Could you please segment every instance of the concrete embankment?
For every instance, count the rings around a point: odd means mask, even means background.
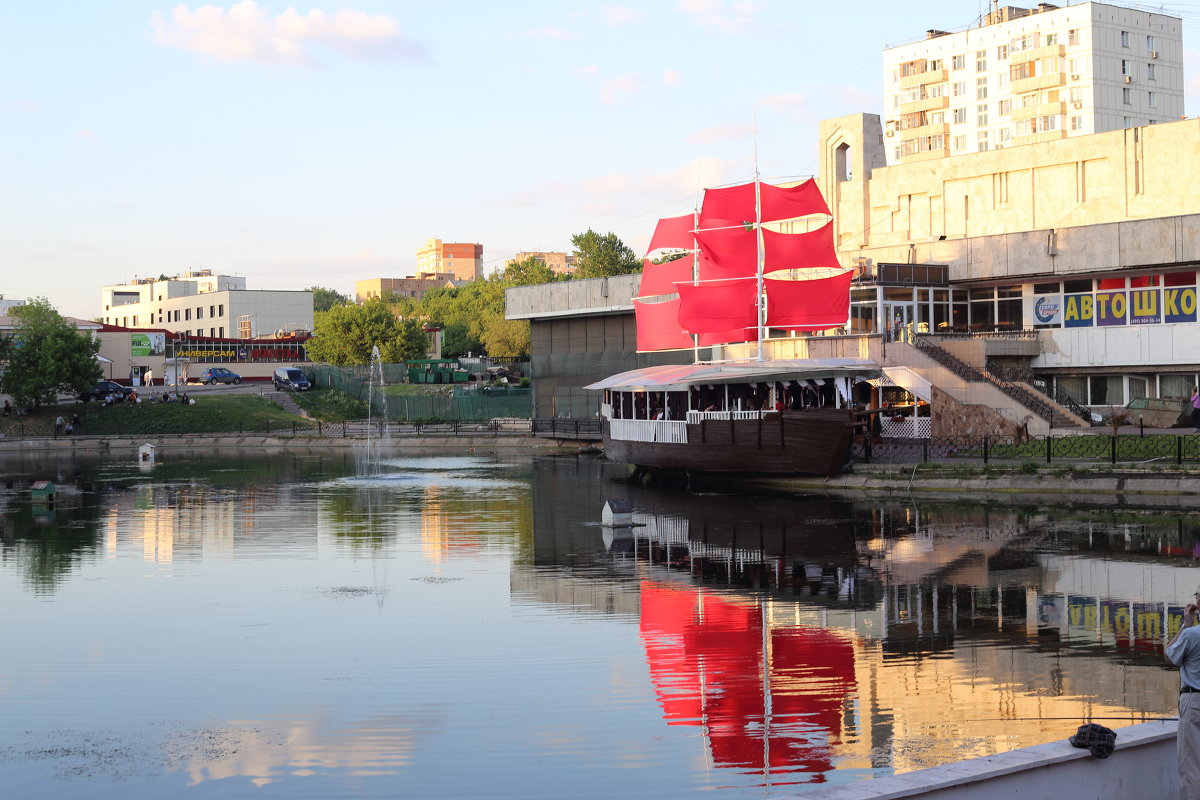
[[[215,437],[201,434],[168,435],[38,438],[0,438],[0,457],[6,454],[76,453],[80,454],[135,453],[143,444],[152,444],[163,454],[184,452],[205,454],[282,449],[301,452],[308,451],[350,450],[364,447],[368,441],[363,437],[271,436],[263,435],[228,436]],[[423,434],[419,436],[393,437],[386,442],[386,449],[397,454],[439,452],[459,454],[469,453],[508,454],[578,452],[582,442],[524,435],[490,435],[481,433],[468,435]]]
[[[825,478],[813,476],[738,478],[735,483],[774,491],[810,494],[819,493],[848,497],[911,495],[942,499],[964,499],[1012,504],[1036,504],[1178,508],[1200,508],[1200,470],[1162,468],[1158,470],[1136,469],[1096,465],[1031,469],[1020,466],[981,465],[977,467],[964,466],[948,469],[930,465],[856,465],[852,471]]]

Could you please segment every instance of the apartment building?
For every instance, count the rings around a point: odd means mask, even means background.
[[[457,280],[471,281],[480,279],[483,275],[483,245],[476,243],[446,243],[437,238],[430,238],[416,253],[416,278],[434,278],[447,273]]]
[[[535,259],[548,267],[557,275],[569,275],[574,273],[578,264],[578,260],[574,255],[570,255],[564,252],[540,251],[523,251],[515,254],[513,258],[505,262],[506,269],[509,265],[531,258]]]
[[[360,304],[373,299],[394,295],[415,300],[422,299],[429,290],[441,288],[453,288],[466,282],[457,280],[449,273],[439,273],[429,277],[381,278],[372,278],[355,282],[355,301]]]
[[[1184,113],[1182,20],[1175,16],[1093,2],[1061,7],[1042,2],[1036,8],[994,7],[979,26],[955,33],[930,29],[923,40],[890,48],[884,51],[884,135],[887,164],[908,163],[1178,120]]]
[[[102,323],[125,328],[154,328],[196,337],[231,338],[249,339],[295,331],[311,331],[313,327],[312,293],[308,291],[247,290],[245,277],[212,274],[212,270],[197,270],[164,279],[136,279],[128,284],[102,286]]]

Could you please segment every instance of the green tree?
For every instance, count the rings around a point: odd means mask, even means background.
[[[491,316],[486,321],[482,332],[483,348],[488,355],[497,357],[504,356],[523,357],[529,354],[531,337],[529,320],[510,320],[500,316]]]
[[[327,311],[337,305],[347,304],[352,301],[348,296],[329,288],[322,287],[313,285],[304,290],[313,292],[313,306],[314,312],[322,312]]]
[[[59,394],[79,394],[89,389],[104,374],[96,358],[101,342],[88,334],[79,331],[53,308],[45,298],[38,298],[26,304],[12,308],[9,313],[16,321],[10,336],[0,339],[0,362],[6,362],[0,378],[0,390],[10,395],[18,407],[38,407],[55,404]]]
[[[417,319],[399,319],[387,304],[379,300],[372,300],[360,305],[351,304],[334,306],[330,310],[315,314],[314,336],[306,345],[308,356],[314,360],[340,366],[369,364],[373,348],[378,345],[382,361],[389,363],[397,363],[425,356],[428,340],[423,326]]]
[[[553,282],[558,278],[553,271],[544,261],[532,256],[528,256],[522,260],[511,263],[504,268],[504,281],[508,284],[514,286],[521,286]]]
[[[578,260],[578,266],[575,273],[575,278],[591,278],[634,273],[641,270],[641,262],[632,249],[625,245],[613,232],[601,235],[589,228],[586,232],[572,236],[572,243],[575,249],[574,254]]]

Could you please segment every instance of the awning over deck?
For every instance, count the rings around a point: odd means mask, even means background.
[[[854,377],[865,379],[878,377],[881,373],[879,365],[867,359],[800,359],[796,360],[745,361],[706,364],[672,365],[649,367],[617,374],[583,387],[592,390],[643,391],[683,391],[697,385],[788,381],[799,381]]]

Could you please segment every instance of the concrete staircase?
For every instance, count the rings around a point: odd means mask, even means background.
[[[889,376],[902,372],[902,367],[922,381],[937,387],[958,402],[967,405],[985,406],[1013,424],[1025,428],[1030,435],[1046,435],[1055,427],[1086,427],[1091,424],[1026,384],[1006,381],[986,371],[969,365],[937,345],[933,339],[923,337],[914,343],[892,342],[887,344],[883,367]]]
[[[306,418],[308,417],[307,413],[296,403],[293,394],[289,392],[275,391],[264,391],[263,396],[270,401],[281,407],[285,412]]]

